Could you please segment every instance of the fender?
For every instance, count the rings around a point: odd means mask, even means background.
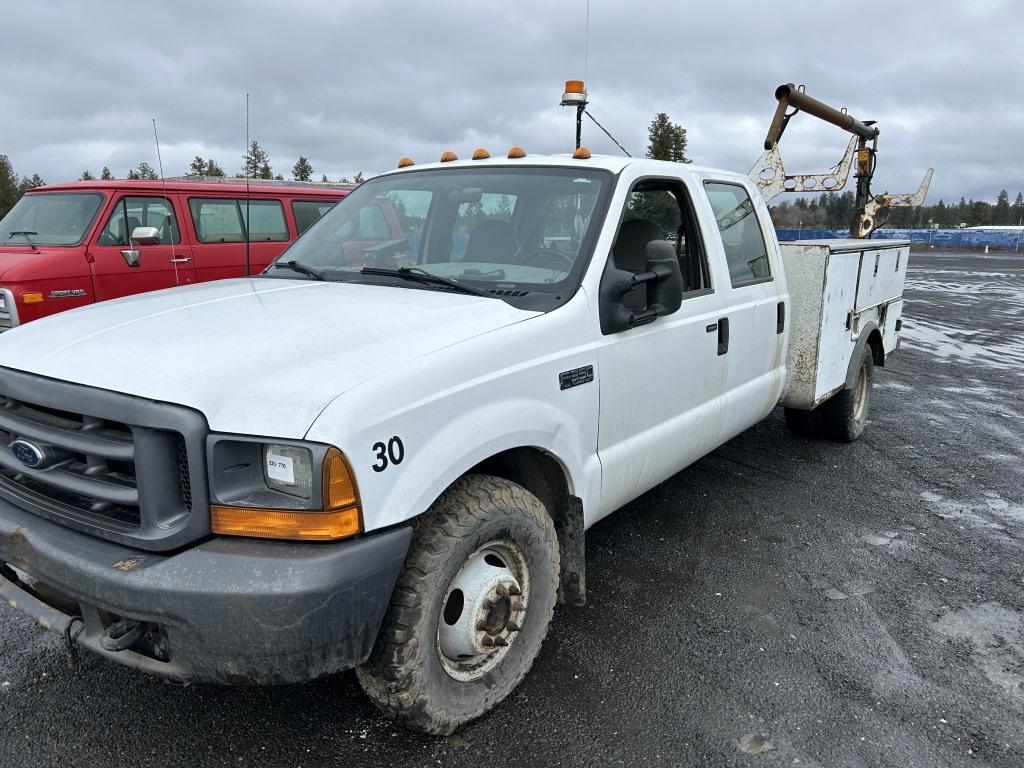
[[[857,344],[849,362],[844,389],[852,389],[856,382],[859,369],[859,364],[862,357],[865,346],[867,346],[869,338],[874,331],[882,332],[875,321],[867,321],[861,329],[858,339]]]

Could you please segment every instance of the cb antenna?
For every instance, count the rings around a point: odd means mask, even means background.
[[[249,93],[246,93],[245,110],[245,155],[246,159],[245,177],[246,199],[246,213],[244,229],[245,231],[245,273],[247,277],[251,275],[250,238],[250,177],[254,169],[249,165],[254,161],[250,155],[251,149],[249,131]]]
[[[152,118],[154,137],[163,195],[169,207],[171,207],[171,216],[172,226],[169,228],[168,235],[170,239],[171,253],[171,262],[174,266],[176,284],[180,285],[178,269],[178,264],[190,261],[187,257],[179,260],[175,253],[174,218],[174,213],[173,206],[167,194],[166,183],[166,179],[162,163],[162,158],[157,130],[156,119]],[[129,242],[131,242],[130,237],[129,233]]]

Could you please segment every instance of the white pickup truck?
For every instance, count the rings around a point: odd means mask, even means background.
[[[865,429],[873,370],[896,348],[909,244],[861,240],[779,245],[758,188],[744,175],[659,161],[590,156],[527,157],[520,149],[502,157],[405,167],[365,182],[320,220],[263,274],[121,299],[39,320],[0,338],[0,596],[78,646],[140,670],[174,679],[246,685],[299,681],[354,667],[367,694],[390,716],[414,729],[445,734],[497,705],[523,678],[541,649],[556,602],[584,602],[584,530],[784,405],[791,429],[853,441]],[[397,240],[385,222],[396,214],[406,236]]]

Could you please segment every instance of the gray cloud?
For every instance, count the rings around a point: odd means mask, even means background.
[[[405,153],[426,162],[450,147],[465,156],[480,144],[496,152],[518,143],[532,152],[566,152],[573,145],[572,113],[557,106],[563,79],[583,76],[585,0],[510,3],[486,2],[205,2],[142,5],[126,2],[9,4],[4,11],[4,43],[0,48],[0,151],[9,155],[17,171],[59,182],[108,164],[118,177],[143,160],[155,164],[150,118],[157,117],[167,175],[182,174],[193,155],[212,156],[231,174],[240,168],[244,136],[244,93],[251,93],[251,134],[269,150],[275,170],[287,176],[299,153],[331,177],[384,171]],[[588,79],[593,113],[636,155],[645,149],[647,123],[660,110],[688,128],[691,157],[703,164],[746,171],[756,158],[775,103],[771,93],[780,82],[806,83],[810,93],[882,126],[876,190],[912,191],[929,165],[937,169],[930,200],[964,196],[991,199],[1000,188],[1024,189],[1024,78],[1024,7],[1019,2],[944,0],[924,4],[894,4],[869,10],[849,3],[797,0],[773,6],[758,2],[704,3],[672,1],[625,4],[592,0]],[[824,170],[840,157],[846,134],[805,117],[794,119],[781,149],[794,172]],[[584,141],[596,152],[618,152],[595,127],[587,124]]]

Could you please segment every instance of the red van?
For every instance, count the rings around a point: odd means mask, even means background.
[[[353,185],[329,185],[294,182],[251,182],[247,193],[242,180],[176,180],[133,180],[87,181],[39,187],[28,192],[0,222],[0,332],[35,319],[94,302],[169,287],[244,275],[246,268],[246,229],[248,223],[250,271],[258,274],[298,236],[351,190]]]

